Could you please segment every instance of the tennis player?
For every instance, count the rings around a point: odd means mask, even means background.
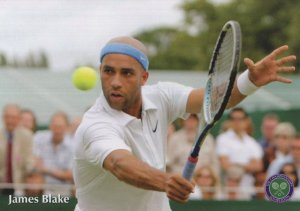
[[[149,76],[148,67],[149,63],[145,46],[138,40],[128,37],[117,37],[108,42],[101,51],[100,60],[100,74],[102,89],[102,93],[95,103],[85,114],[75,136],[77,144],[73,171],[78,202],[75,211],[165,211],[170,210],[168,199],[183,203],[187,201],[194,188],[194,184],[179,175],[165,173],[166,162],[165,155],[167,145],[166,141],[168,125],[178,117],[185,118],[191,113],[198,113],[201,109],[204,91],[203,89],[195,89],[171,82],[161,82],[152,86],[145,85]],[[229,104],[229,108],[235,105],[258,88],[273,81],[278,81],[286,83],[292,83],[289,79],[279,76],[277,72],[292,72],[296,68],[292,66],[283,66],[285,63],[295,61],[296,57],[292,55],[277,59],[276,57],[287,50],[288,46],[282,46],[255,64],[250,58],[243,60],[249,69],[237,78]]]

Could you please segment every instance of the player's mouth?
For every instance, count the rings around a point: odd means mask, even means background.
[[[121,94],[117,92],[113,92],[113,94],[112,92],[110,96],[113,101],[118,101],[122,99],[123,99],[124,96]]]

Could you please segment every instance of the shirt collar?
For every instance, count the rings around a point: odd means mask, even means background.
[[[121,111],[111,108],[106,99],[103,93],[103,91],[100,95],[99,102],[106,111],[114,117],[118,119],[118,123],[119,121],[122,125],[126,125],[133,120],[137,118],[135,117],[130,115],[122,111]],[[144,111],[157,110],[157,106],[145,95],[142,92],[142,111]]]
[[[119,122],[123,125],[126,125],[131,121],[135,119],[136,118],[132,116],[125,113],[126,112],[121,111],[111,108],[106,99],[103,93],[104,92],[102,92],[99,99],[99,106],[102,106],[106,112],[107,112],[115,118],[116,118],[118,122]]]
[[[142,108],[143,106],[142,110],[145,111],[152,110],[156,110],[158,109],[156,105],[147,97],[148,96],[144,94],[142,90]]]
[[[238,139],[240,139],[233,129],[229,129],[228,132],[229,135]],[[245,131],[242,135],[242,139],[240,140],[244,140],[247,136],[246,132]]]

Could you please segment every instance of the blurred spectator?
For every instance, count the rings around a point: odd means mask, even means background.
[[[228,168],[225,173],[225,185],[224,192],[222,198],[224,200],[245,200],[249,199],[249,195],[247,192],[249,191],[248,187],[243,187],[241,183],[243,177],[245,172],[243,167],[235,165],[233,165]]]
[[[230,121],[228,120],[226,120],[222,122],[219,133],[220,133],[220,134],[225,132],[229,130],[231,128]]]
[[[252,119],[248,116],[247,120],[245,121],[247,121],[246,132],[248,135],[252,137],[254,133],[254,127]]]
[[[171,136],[172,138],[172,135],[176,132],[176,128],[175,123],[173,123],[169,125],[167,131],[167,138],[168,142]]]
[[[20,125],[28,129],[34,133],[35,133],[37,125],[36,124],[36,118],[34,114],[31,110],[25,109],[24,108],[21,112],[21,116]]]
[[[0,182],[7,183],[11,183],[15,184],[13,189],[5,189],[1,192],[4,194],[8,194],[23,195],[23,190],[17,185],[25,182],[25,178],[27,174],[33,170],[33,158],[32,147],[33,143],[32,138],[32,133],[28,130],[24,128],[19,126],[20,120],[21,111],[18,105],[13,104],[9,104],[4,107],[3,112],[3,122],[4,128],[0,130]]]
[[[254,193],[252,198],[254,199],[263,200],[265,199],[265,194],[264,187],[266,179],[266,171],[262,171],[254,173],[255,183],[254,181],[255,192],[256,193]]]
[[[81,122],[82,118],[80,117],[75,117],[71,122],[69,126],[69,134],[72,139],[73,137],[74,136],[77,129]]]
[[[267,168],[268,170],[270,164],[276,159],[276,149],[274,145],[269,145],[266,149],[265,147],[263,158],[263,171],[267,171]]]
[[[296,131],[294,127],[291,123],[285,122],[284,122],[277,125],[274,131],[274,138],[273,143],[275,144],[276,154],[275,153],[276,159],[280,159],[285,157],[289,155],[290,149],[291,140],[293,140],[296,134]]]
[[[29,188],[29,187],[25,189],[25,196],[42,196],[44,192],[42,187],[38,187],[38,185],[43,185],[44,183],[44,179],[42,174],[35,172],[31,172],[33,173],[28,174],[26,178],[25,182],[28,186],[29,184],[31,188]]]
[[[259,140],[259,142],[264,150],[271,145],[272,145],[272,141],[273,135],[274,130],[279,123],[279,119],[277,115],[273,113],[267,113],[263,118],[261,126],[262,137]]]
[[[71,167],[73,152],[72,148],[69,143],[67,138],[68,126],[68,119],[65,113],[59,112],[53,115],[51,119],[50,126],[50,133],[45,133],[38,139],[36,139],[35,148],[35,152],[38,159],[36,166],[37,170],[45,176],[45,184],[70,184],[73,179],[72,174]],[[44,190],[46,194],[47,193],[69,195],[71,191],[60,192],[62,191],[56,191],[53,189]]]
[[[242,185],[250,187],[254,185],[254,179],[252,175],[254,173],[262,170],[262,160],[263,152],[261,146],[252,137],[247,134],[246,129],[248,125],[248,121],[247,120],[248,116],[244,109],[238,107],[231,110],[229,117],[231,128],[224,133],[220,134],[217,139],[217,153],[219,157],[221,166],[225,172],[232,166],[238,165],[243,167],[246,173],[244,175],[242,179]]]
[[[168,143],[167,156],[167,172],[179,173],[181,174],[184,166],[187,160],[189,153],[191,150],[197,135],[198,131],[199,123],[199,117],[195,114],[191,114],[188,119],[183,122],[183,127],[172,135]],[[199,160],[196,166],[210,165],[217,173],[219,169],[218,160],[215,151],[215,146],[214,141],[211,135],[208,135],[205,139],[203,145],[202,143],[201,152],[199,155]]]
[[[214,172],[210,166],[203,166],[201,167],[196,169],[194,173],[193,178],[195,181],[196,185],[195,192],[191,194],[190,198],[193,199],[212,200],[218,199],[219,183],[219,179],[215,172]]]
[[[297,170],[296,166],[292,163],[285,163],[282,167],[279,173],[282,174],[284,174],[290,178],[293,183],[294,187],[294,192],[291,198],[291,200],[300,200],[300,187],[298,187],[299,183],[299,178],[297,174]]]
[[[283,165],[287,163],[293,163],[295,166],[297,170],[297,175],[299,179],[300,177],[300,134],[296,134],[295,138],[291,141],[291,154],[283,158],[274,160],[269,167],[267,173],[267,178],[268,178],[273,175],[278,174]],[[299,187],[299,184],[298,185]]]

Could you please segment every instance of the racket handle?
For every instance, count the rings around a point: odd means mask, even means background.
[[[194,157],[196,158],[190,156],[189,157],[186,163],[183,171],[183,175],[182,175],[185,179],[190,180],[191,180],[194,170],[198,160],[198,157]]]

